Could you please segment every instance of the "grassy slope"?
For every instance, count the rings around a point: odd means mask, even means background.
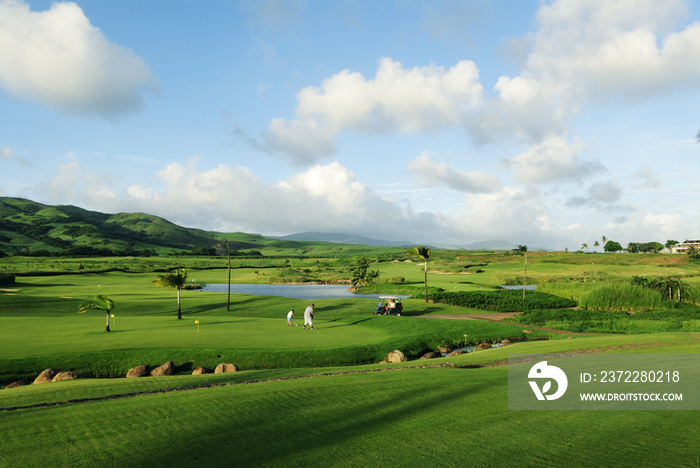
[[[0,419],[0,465],[30,466],[280,466],[422,467],[427,466],[696,466],[700,430],[693,411],[508,411],[507,406],[507,366],[476,369],[430,368],[324,376],[218,387],[5,412]],[[0,407],[151,390],[183,385],[209,384],[309,374],[303,370],[243,372],[229,375],[65,382],[0,391]],[[560,351],[639,342],[641,337],[605,337],[512,345],[519,352]],[[619,351],[700,351],[697,337],[685,335],[661,335],[643,337],[656,344],[651,348],[637,347]],[[491,350],[449,360],[459,364],[486,362],[505,357],[507,350]]]

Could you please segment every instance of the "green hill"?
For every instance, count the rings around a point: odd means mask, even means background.
[[[144,213],[127,213],[109,214],[87,210],[71,205],[51,206],[20,198],[0,197],[0,256],[19,254],[36,256],[63,255],[75,256],[152,255],[192,253],[203,255],[213,255],[216,247],[223,239],[228,240],[232,250],[241,255],[304,255],[312,251],[317,255],[343,251],[344,254],[356,253],[360,246],[313,242],[268,239],[259,235],[243,233],[221,233],[181,227],[160,217]]]

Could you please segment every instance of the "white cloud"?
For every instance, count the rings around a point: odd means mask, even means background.
[[[564,136],[554,136],[545,140],[541,144],[526,152],[512,158],[503,160],[503,165],[512,171],[517,181],[529,183],[544,183],[562,180],[580,181],[597,173],[605,171],[604,166],[598,162],[579,161],[578,154],[584,150],[585,146],[579,138],[575,139],[573,144],[569,145]]]
[[[144,93],[157,91],[156,78],[146,64],[128,48],[109,42],[99,29],[91,25],[89,20],[75,3],[54,3],[49,10],[41,12],[31,11],[29,6],[21,0],[0,0],[0,87],[10,94],[25,100],[35,100],[66,113],[95,115],[110,117],[140,109],[144,106]]]
[[[444,126],[452,126],[461,122],[466,112],[481,105],[483,87],[478,81],[478,69],[472,61],[461,61],[448,70],[435,65],[405,69],[400,63],[384,57],[380,63],[374,79],[367,80],[359,73],[344,70],[323,81],[320,87],[304,87],[297,95],[296,117],[291,120],[277,118],[272,121],[268,130],[268,145],[293,162],[299,164],[310,164],[320,157],[336,154],[334,142],[337,135],[346,130],[368,133],[411,133],[431,131]]]
[[[32,166],[31,162],[23,158],[19,157],[15,154],[11,148],[7,147],[0,147],[0,159],[10,162],[18,164],[24,166]]]
[[[487,193],[494,192],[501,189],[502,185],[499,179],[495,176],[482,171],[476,171],[466,172],[450,168],[446,163],[432,160],[430,156],[427,152],[423,152],[423,154],[417,158],[408,162],[407,170],[414,174],[419,183],[426,186],[434,186],[447,185],[449,188],[460,191],[474,193]]]
[[[482,115],[469,121],[468,128],[479,142],[487,142],[505,136],[513,135],[537,142],[564,129],[567,120],[584,106],[619,101],[634,102],[684,86],[694,88],[700,87],[700,23],[696,22],[676,32],[675,25],[687,15],[687,2],[680,0],[648,0],[612,2],[608,0],[559,0],[551,3],[543,3],[536,18],[539,29],[527,37],[533,46],[518,77],[501,76],[494,88],[499,95],[489,102]]]
[[[648,166],[641,166],[637,172],[632,177],[633,181],[635,181],[634,188],[644,190],[655,190],[661,187],[662,182],[657,171]]]
[[[622,198],[622,188],[616,180],[607,181],[593,184],[588,188],[586,196],[578,196],[570,197],[566,203],[566,207],[590,207],[599,208],[604,207],[607,209],[623,209],[628,210],[631,208],[613,205]]]

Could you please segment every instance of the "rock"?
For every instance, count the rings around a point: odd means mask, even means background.
[[[24,386],[27,384],[23,381],[15,381],[4,387],[6,389],[14,388]]]
[[[407,359],[405,355],[399,350],[394,350],[388,354],[386,360],[388,363],[392,363],[407,362]]]
[[[420,357],[420,359],[429,359],[438,358],[442,357],[442,353],[436,351],[432,351],[427,353]]]
[[[511,340],[507,339],[503,339],[502,341],[501,339],[501,343],[505,345],[506,344],[511,344]]]
[[[456,350],[458,351],[454,351],[447,355],[446,357],[451,357],[463,354],[468,354],[468,351],[464,350]]]
[[[147,365],[140,365],[129,370],[126,376],[127,378],[131,378],[144,377],[149,375],[149,366]]]
[[[33,384],[38,384],[42,383],[51,382],[56,373],[54,370],[49,368],[40,373],[38,377],[34,380]]]
[[[523,333],[527,333],[528,334],[533,332],[533,330],[523,330]]]
[[[167,361],[167,362],[156,368],[151,371],[150,374],[152,376],[168,376],[174,374],[174,363],[171,361]]]
[[[383,360],[378,363],[380,364],[385,364],[389,363],[385,360]]]
[[[236,372],[238,371],[238,367],[236,365],[229,363],[220,363],[215,369],[214,373],[225,373]]]
[[[68,380],[73,380],[78,378],[78,374],[72,371],[69,371],[65,372],[61,372],[55,375],[52,380],[54,382]]]
[[[449,353],[453,351],[453,348],[449,346],[438,346],[438,350],[442,353]]]
[[[479,344],[475,350],[476,351],[488,349],[491,349],[491,345],[488,343],[481,343],[480,346]]]
[[[202,366],[195,368],[192,373],[192,375],[199,375],[211,373],[211,369],[205,368],[207,367],[200,367]]]

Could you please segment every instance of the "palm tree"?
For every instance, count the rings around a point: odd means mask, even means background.
[[[607,241],[607,238],[604,234],[602,237],[602,244],[605,245]]]
[[[106,327],[105,331],[110,333],[109,320],[110,314],[113,309],[114,311],[114,302],[105,295],[97,295],[94,299],[84,302],[80,307],[78,311],[79,315],[90,310],[101,310],[106,312]]]
[[[407,253],[408,255],[421,256],[425,261],[425,267],[424,271],[425,271],[424,277],[425,293],[425,299],[426,303],[428,302],[427,285],[427,270],[428,260],[430,256],[430,249],[426,247],[418,246],[408,250]]]
[[[584,249],[588,249],[588,245],[587,243],[583,243],[581,247],[582,251]]]
[[[593,247],[598,247],[600,245],[598,241],[596,240],[593,245],[595,246]]]
[[[180,290],[186,285],[187,273],[185,269],[177,269],[175,273],[170,273],[163,275],[158,275],[158,279],[153,281],[154,285],[173,288],[177,290],[178,312],[178,320],[182,320],[181,310]]]
[[[230,297],[231,291],[230,293],[231,285],[231,252],[230,245],[227,239],[224,239],[224,241],[218,245],[218,252],[222,255],[227,255],[228,261],[228,290],[227,307],[227,311],[230,311]]]

